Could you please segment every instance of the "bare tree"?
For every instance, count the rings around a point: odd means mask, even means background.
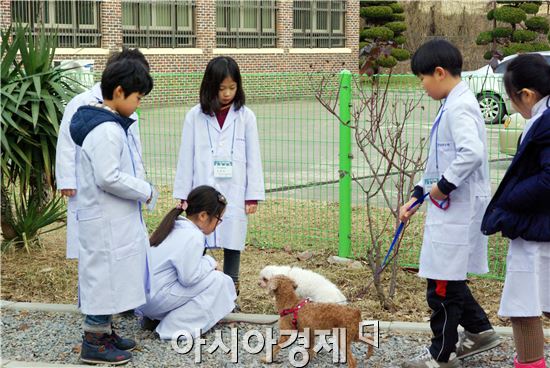
[[[415,183],[415,176],[424,167],[426,139],[422,137],[419,142],[408,142],[405,132],[406,125],[413,112],[420,104],[422,98],[401,94],[396,100],[390,90],[392,82],[391,70],[389,76],[353,76],[352,83],[355,96],[352,100],[350,121],[342,121],[338,112],[338,78],[338,74],[322,77],[316,88],[316,99],[342,124],[349,126],[352,130],[355,142],[359,151],[362,155],[368,169],[368,181],[351,172],[353,182],[358,184],[364,193],[367,213],[367,234],[371,244],[367,249],[366,254],[362,255],[373,274],[373,280],[358,293],[356,297],[361,297],[367,293],[369,287],[374,284],[379,301],[385,309],[395,310],[393,299],[396,290],[397,264],[398,256],[390,258],[391,274],[389,285],[383,286],[381,271],[388,244],[384,241],[388,232],[394,231],[399,225],[398,215],[400,207],[408,200]],[[384,211],[377,209],[380,197],[382,200]],[[379,212],[384,213],[381,220]]]

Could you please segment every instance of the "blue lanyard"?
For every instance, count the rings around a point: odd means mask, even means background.
[[[232,138],[231,153],[231,158],[233,157],[234,147],[235,138],[236,124],[237,120],[235,117],[234,122]],[[211,135],[208,122],[208,119],[205,119],[206,124],[208,133],[210,146],[211,150],[211,153],[214,154],[214,149],[213,147]]]
[[[435,150],[436,166],[436,170],[439,171],[438,158],[438,152],[437,148],[438,142],[438,130],[439,126],[442,116],[445,111],[444,109],[446,101],[446,99],[440,110],[441,112],[437,117],[432,127],[430,134],[430,148],[433,137],[434,131],[435,133]]]

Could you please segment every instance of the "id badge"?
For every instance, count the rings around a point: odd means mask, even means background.
[[[214,177],[217,178],[232,178],[233,168],[232,162],[230,159],[220,158],[214,158],[213,167],[214,165]]]
[[[430,193],[433,186],[433,184],[435,184],[440,180],[440,176],[438,172],[428,172],[424,174],[423,183],[424,193]]]

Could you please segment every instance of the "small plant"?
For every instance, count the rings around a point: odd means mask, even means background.
[[[54,196],[55,182],[55,152],[59,125],[64,109],[64,104],[80,91],[79,84],[66,76],[63,70],[52,66],[58,35],[45,35],[43,31],[34,36],[27,26],[18,25],[1,32],[1,106],[0,110],[2,130],[1,150],[1,187],[2,201],[1,224],[3,240],[10,244],[24,247],[28,250],[30,246],[38,243],[37,238],[40,229],[56,221],[63,220],[62,201]]]

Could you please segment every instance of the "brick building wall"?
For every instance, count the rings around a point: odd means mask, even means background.
[[[191,49],[187,48],[165,49],[139,49],[146,55],[153,73],[202,73],[207,63],[211,58],[222,55],[233,57],[239,65],[242,73],[312,73],[318,71],[334,71],[346,68],[356,72],[358,65],[359,13],[359,0],[346,0],[345,29],[346,35],[345,48],[331,49],[293,49],[293,0],[278,0],[276,13],[277,47],[269,49],[216,49],[216,0],[197,0],[195,12],[196,47]],[[101,48],[57,49],[55,60],[82,59],[94,60],[94,71],[101,72],[110,53],[121,49],[123,45],[122,24],[122,9],[121,0],[103,0],[101,4],[101,17],[100,22]],[[150,100],[179,103],[186,99],[180,88],[168,86],[173,77],[157,77],[156,87]],[[5,29],[10,23],[10,0],[0,0],[0,4],[2,12],[1,25]],[[296,77],[281,75],[279,81],[273,79],[272,83],[296,83]],[[258,78],[257,82],[250,82],[250,87],[256,95],[262,83]],[[190,89],[195,90],[197,86],[195,85]]]

